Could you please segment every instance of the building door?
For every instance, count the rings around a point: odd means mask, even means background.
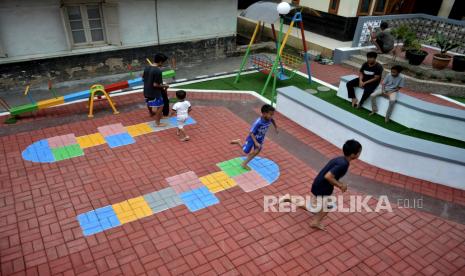
[[[390,0],[387,9],[386,14],[403,14],[412,13],[415,6],[415,0]]]

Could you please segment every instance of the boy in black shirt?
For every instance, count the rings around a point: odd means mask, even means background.
[[[143,91],[148,110],[150,115],[155,117],[155,122],[156,126],[161,127],[165,126],[165,124],[160,123],[161,118],[164,104],[164,100],[162,94],[164,89],[168,88],[169,86],[163,85],[162,72],[160,68],[167,59],[167,57],[163,54],[156,54],[154,58],[154,64],[146,67],[144,70],[143,75],[144,87]],[[154,113],[153,108],[156,108]]]
[[[322,168],[314,180],[311,190],[311,192],[316,198],[321,197],[320,201],[325,205],[325,197],[332,195],[335,186],[339,188],[344,193],[347,189],[347,185],[339,181],[347,172],[351,161],[359,158],[362,148],[361,144],[355,140],[347,140],[343,146],[343,150],[344,156],[337,157],[329,161],[323,169]],[[327,216],[328,213],[324,211],[324,207],[320,205],[320,209],[312,221],[311,226],[321,230],[325,230],[325,227],[321,223],[322,219]],[[300,202],[293,202],[291,196],[288,194],[281,199],[281,202],[291,202],[308,211],[307,207]]]
[[[356,78],[346,83],[348,93],[348,97],[352,99],[352,107],[360,108],[363,104],[366,99],[371,95],[378,86],[380,82],[383,71],[383,66],[376,61],[377,56],[377,52],[367,52],[367,62],[364,63],[360,69],[359,74],[359,78]],[[356,99],[354,87],[358,87],[365,88],[361,99],[358,104]]]

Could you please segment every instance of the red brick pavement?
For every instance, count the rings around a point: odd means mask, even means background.
[[[97,126],[119,122],[125,125],[148,121],[146,110],[142,109],[127,113],[9,136],[0,137],[0,177],[1,181],[0,206],[0,250],[2,275],[172,275],[241,275],[301,275],[360,275],[364,274],[407,275],[463,275],[465,271],[465,226],[411,209],[394,208],[394,213],[332,213],[327,220],[329,232],[315,231],[309,227],[310,214],[302,212],[288,214],[263,212],[263,195],[278,195],[286,193],[306,194],[316,172],[272,141],[267,141],[263,155],[277,162],[281,169],[281,177],[271,186],[247,194],[238,187],[218,193],[221,203],[191,214],[183,205],[89,237],[84,238],[76,220],[76,214],[166,187],[163,178],[189,170],[195,171],[199,176],[216,171],[215,163],[235,157],[239,154],[238,149],[228,144],[229,139],[246,136],[249,125],[223,107],[195,107],[192,115],[199,123],[188,128],[192,141],[188,143],[177,142],[173,131],[158,132],[137,137],[135,144],[113,149],[103,146],[89,148],[85,156],[50,164],[35,164],[21,160],[20,151],[35,140],[72,132],[79,135],[95,132]],[[377,204],[372,199],[370,205]]]

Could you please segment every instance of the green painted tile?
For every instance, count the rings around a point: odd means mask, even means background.
[[[76,157],[84,155],[82,148],[77,144],[73,144],[75,145],[70,145],[65,147],[69,155],[69,159],[70,158]]]
[[[230,177],[234,177],[242,174],[247,172],[249,171],[244,169],[240,166],[243,161],[241,158],[237,158],[226,161],[217,164],[218,167],[223,171]]]
[[[73,144],[75,145],[71,145],[52,149],[52,152],[54,157],[56,161],[60,161],[63,160],[84,155],[83,151],[78,144]]]
[[[68,157],[67,149],[66,151],[65,147],[61,147],[57,148],[52,148],[52,153],[55,159],[55,161],[60,161],[68,158],[67,155]]]

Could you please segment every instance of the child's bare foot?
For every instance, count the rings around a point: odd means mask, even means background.
[[[188,136],[185,137],[180,140],[184,142],[186,141],[189,141],[190,139],[190,137]]]
[[[252,170],[248,165],[243,163],[242,165],[241,163],[241,167],[244,169],[249,171]]]
[[[235,139],[237,140],[233,140],[229,143],[233,144],[237,144],[240,145],[241,144],[241,140],[239,139]]]
[[[325,226],[320,223],[311,223],[311,227],[314,228],[324,231],[327,231],[325,227]]]
[[[179,129],[177,129],[176,134],[178,137],[180,134],[180,133]]]
[[[369,116],[371,116],[377,113],[373,111],[369,113]]]

